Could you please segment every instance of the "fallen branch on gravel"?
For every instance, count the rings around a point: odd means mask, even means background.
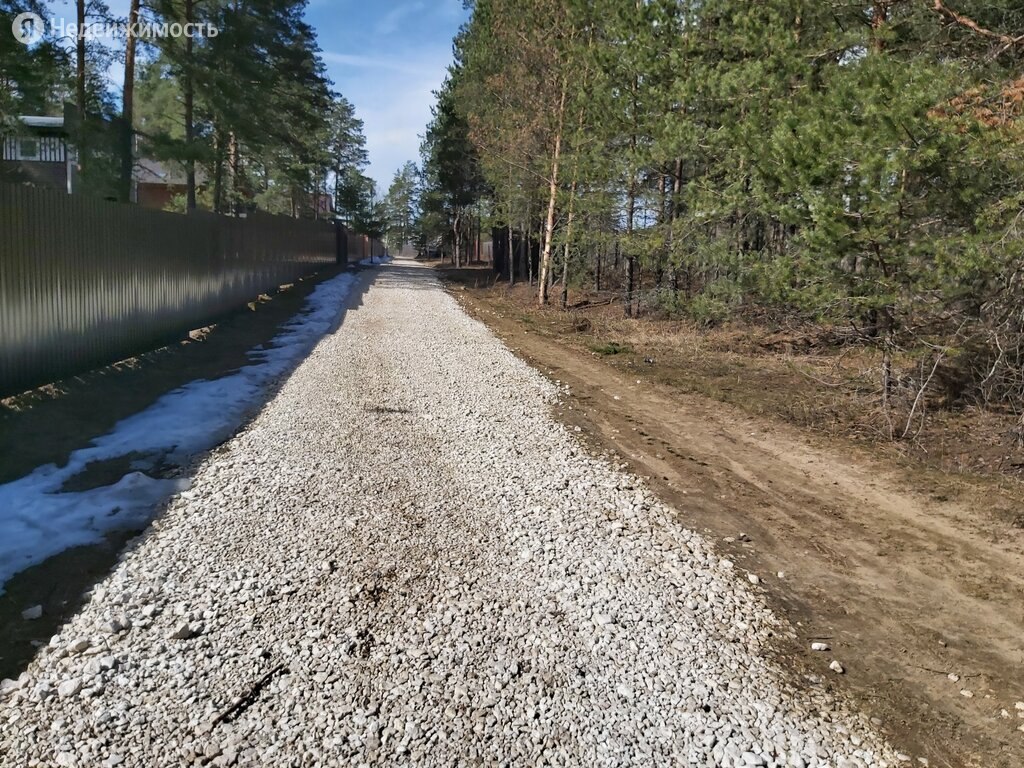
[[[571,310],[586,309],[596,307],[611,305],[619,301],[618,297],[607,300],[598,302],[584,301],[570,306],[569,309]]]
[[[244,695],[235,699],[232,705],[218,715],[213,722],[214,727],[226,721],[252,704],[266,685],[277,675],[287,671],[283,664],[278,664],[252,685]]]

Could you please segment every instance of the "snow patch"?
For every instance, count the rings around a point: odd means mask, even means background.
[[[164,395],[148,408],[117,423],[111,432],[93,440],[90,446],[73,452],[65,466],[46,465],[15,481],[0,486],[0,591],[12,575],[71,547],[96,543],[110,530],[144,528],[158,506],[171,495],[188,489],[188,479],[154,479],[144,472],[164,462],[183,464],[189,457],[213,447],[231,436],[253,408],[260,404],[269,387],[298,364],[321,337],[332,328],[357,277],[347,272],[320,284],[308,297],[303,311],[287,323],[270,344],[250,350],[248,357],[254,363],[218,380],[197,380]],[[60,492],[62,487],[91,463],[131,456],[139,457],[130,466],[134,470],[112,485],[79,492]]]

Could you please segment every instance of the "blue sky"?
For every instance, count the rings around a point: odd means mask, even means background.
[[[375,179],[382,193],[386,190],[395,171],[407,160],[418,161],[419,137],[428,122],[433,101],[432,91],[440,86],[452,57],[452,39],[460,26],[468,17],[461,0],[310,0],[306,18],[316,29],[328,72],[337,89],[355,105],[357,114],[364,122],[370,161],[368,175]],[[62,16],[69,22],[74,20],[73,2],[57,0],[49,4],[53,15]],[[107,0],[112,13],[127,16],[128,0]],[[123,73],[116,71],[110,74],[119,85]]]
[[[452,39],[460,26],[468,17],[461,0],[311,0],[307,16],[318,32],[319,40],[330,75],[337,89],[355,105],[358,116],[364,120],[371,165],[368,172],[385,192],[394,172],[407,160],[418,161],[419,137],[428,122],[433,101],[432,91],[440,86],[452,57]]]

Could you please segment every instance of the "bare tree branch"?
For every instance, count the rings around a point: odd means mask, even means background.
[[[981,36],[1000,42],[1006,48],[1015,46],[1024,43],[1024,35],[1014,37],[985,28],[972,19],[949,8],[940,0],[933,0],[933,9],[940,15],[958,25],[966,28]]]

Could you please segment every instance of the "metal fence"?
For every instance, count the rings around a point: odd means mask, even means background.
[[[380,240],[372,239],[365,235],[360,235],[347,230],[342,233],[346,238],[346,249],[347,259],[349,263],[355,263],[371,257],[383,256],[386,251],[384,245]]]
[[[46,189],[0,184],[0,397],[147,351],[240,307],[258,295],[341,260],[350,250],[346,231],[328,224],[260,214],[242,219],[199,213],[186,216],[63,194]]]

